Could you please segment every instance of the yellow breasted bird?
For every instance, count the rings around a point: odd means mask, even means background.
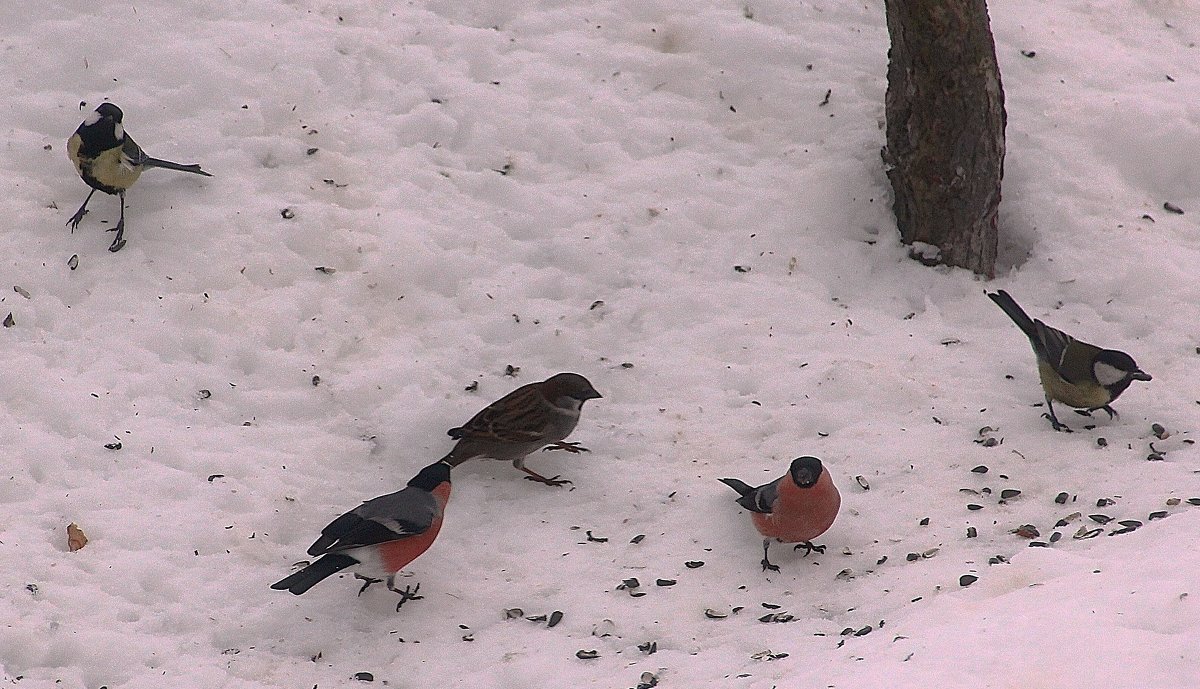
[[[92,189],[85,201],[66,224],[74,230],[86,214],[87,205],[96,190],[121,197],[121,216],[114,230],[116,235],[108,250],[118,252],[125,244],[123,237],[124,227],[125,192],[135,183],[145,168],[158,167],[209,176],[198,164],[185,165],[148,156],[123,129],[123,114],[120,108],[110,103],[103,103],[85,119],[67,142],[67,152],[79,175]]]
[[[1117,416],[1110,404],[1127,389],[1133,380],[1150,381],[1152,377],[1141,370],[1131,356],[1121,351],[1105,349],[1081,341],[1036,319],[1031,319],[1007,292],[986,293],[1018,326],[1028,337],[1036,355],[1040,379],[1044,392],[1048,410],[1047,417],[1056,431],[1071,431],[1056,418],[1051,401],[1058,401],[1075,408],[1077,412],[1086,415],[1095,410],[1105,410],[1111,419]]]

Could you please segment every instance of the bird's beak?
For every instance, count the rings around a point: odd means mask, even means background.
[[[1142,371],[1138,370],[1130,374],[1130,377],[1135,380],[1146,381],[1152,380],[1152,376]]]
[[[588,395],[585,399],[597,399],[603,397],[597,390],[592,389]]]

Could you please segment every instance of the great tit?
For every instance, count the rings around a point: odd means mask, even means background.
[[[135,183],[145,168],[158,167],[209,176],[198,164],[185,165],[150,157],[125,132],[122,124],[123,114],[120,108],[111,103],[103,103],[85,119],[67,142],[67,152],[79,175],[92,189],[85,201],[67,223],[74,231],[87,212],[86,207],[96,190],[121,197],[121,212],[119,221],[114,229],[116,237],[108,249],[112,252],[118,251],[126,244],[123,238],[124,224],[125,192]]]
[[[1087,415],[1094,410],[1103,410],[1109,414],[1110,419],[1118,416],[1110,405],[1134,380],[1149,381],[1153,378],[1141,370],[1131,356],[1121,351],[1105,349],[1077,340],[1069,335],[1029,316],[1004,290],[987,294],[1018,326],[1028,337],[1036,355],[1040,379],[1044,392],[1048,410],[1047,416],[1056,432],[1072,430],[1057,419],[1052,406],[1052,399],[1076,408],[1077,413]]]

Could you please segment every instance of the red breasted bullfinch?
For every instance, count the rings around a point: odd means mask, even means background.
[[[360,564],[367,574],[355,573],[356,577],[366,581],[358,593],[382,579],[370,576],[385,577],[387,589],[402,595],[397,610],[407,601],[418,599],[419,584],[414,588],[397,589],[394,584],[395,574],[427,550],[433,543],[442,525],[444,509],[451,491],[450,465],[440,461],[423,469],[400,491],[372,499],[337,518],[322,530],[321,536],[307,551],[309,555],[320,556],[318,560],[272,585],[272,589],[289,591],[298,596],[333,573]]]
[[[522,386],[483,409],[461,427],[450,429],[447,435],[459,441],[442,461],[455,466],[475,457],[485,457],[512,462],[515,467],[529,475],[527,479],[554,486],[571,482],[557,477],[547,478],[524,466],[527,455],[539,449],[560,449],[575,453],[589,451],[577,443],[563,442],[577,425],[584,401],[603,397],[584,376],[573,373],[559,373],[546,380]]]
[[[798,543],[795,549],[806,548],[806,557],[811,551],[824,552],[824,546],[814,545],[811,540],[823,534],[834,522],[840,506],[840,494],[819,459],[809,456],[794,459],[785,475],[769,483],[754,488],[740,480],[731,478],[718,479],[739,493],[738,504],[750,511],[755,528],[764,536],[763,544],[764,556],[761,562],[763,570],[779,571],[779,567],[769,562],[768,552],[771,539],[789,543]]]

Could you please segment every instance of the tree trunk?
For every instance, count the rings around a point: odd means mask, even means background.
[[[884,0],[891,44],[886,101],[886,144],[882,154],[893,191],[893,206],[903,243],[921,243],[936,246],[936,256],[923,256],[933,262],[966,268],[993,278],[997,248],[997,215],[1003,171],[1005,114],[1002,88],[985,0]]]

